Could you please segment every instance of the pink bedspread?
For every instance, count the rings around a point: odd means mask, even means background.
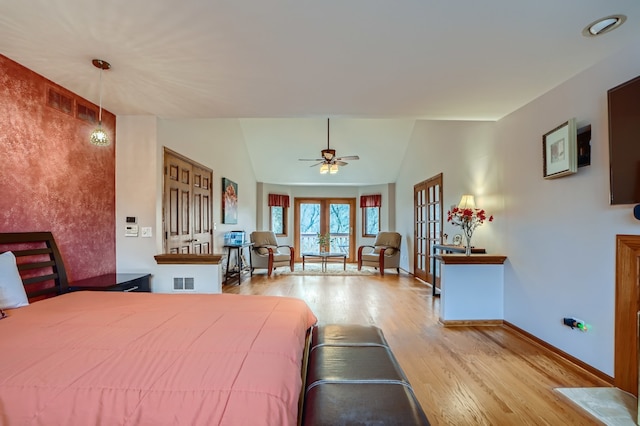
[[[217,425],[296,424],[301,380],[301,367],[306,329],[316,322],[316,318],[303,301],[284,297],[227,295],[190,295],[102,292],[78,292],[34,303],[27,307],[8,311],[9,317],[0,321],[0,424],[21,425]]]

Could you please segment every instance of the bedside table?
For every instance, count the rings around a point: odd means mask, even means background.
[[[122,273],[114,273],[89,278],[69,283],[69,291],[80,291],[84,290],[95,291],[108,291],[131,292],[150,292],[150,274]]]

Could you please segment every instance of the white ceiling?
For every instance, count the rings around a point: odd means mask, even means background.
[[[0,53],[94,102],[98,103],[98,72],[91,64],[92,57],[109,61],[113,68],[104,74],[103,107],[118,115],[150,114],[165,118],[239,118],[258,181],[293,184],[360,184],[394,182],[415,119],[497,120],[628,44],[640,41],[640,0],[538,0],[534,1],[492,0],[481,1],[377,0],[270,0],[4,0],[0,2]],[[362,160],[354,161],[329,180],[296,159],[317,157],[326,145],[326,117],[331,117],[331,143],[340,155],[359,155]],[[626,14],[629,20],[618,29],[595,39],[582,36],[582,29],[593,20],[612,14]],[[371,174],[384,161],[388,175]]]

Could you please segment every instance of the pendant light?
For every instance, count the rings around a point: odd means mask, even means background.
[[[93,59],[92,63],[95,67],[100,69],[99,97],[99,110],[98,125],[93,131],[90,136],[90,142],[95,145],[100,146],[106,146],[110,144],[109,138],[106,132],[102,128],[102,71],[110,69],[111,65],[107,62],[103,60],[99,59]]]

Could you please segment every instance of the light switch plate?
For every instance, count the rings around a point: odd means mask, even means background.
[[[149,238],[152,237],[152,227],[142,227],[141,230],[141,236]]]

